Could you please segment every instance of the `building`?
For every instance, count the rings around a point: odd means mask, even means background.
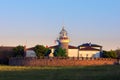
[[[16,47],[4,46],[0,46],[0,64],[8,64],[8,61],[9,57],[14,56],[13,49]]]
[[[68,36],[67,35],[67,31],[63,28],[65,27],[63,27],[59,35],[59,36],[58,40],[57,40],[59,44],[57,45],[60,47],[66,50],[66,54],[68,55],[69,43],[70,41]]]
[[[55,40],[59,43],[58,44],[53,46],[47,47],[51,49],[51,52],[49,56],[52,57],[53,57],[54,50],[59,47],[60,47],[66,50],[66,53],[68,57],[92,57],[97,58],[101,57],[102,50],[102,46],[96,44],[86,43],[78,46],[78,47],[71,45],[69,45],[70,39],[68,36],[67,32],[64,27],[63,27],[59,34],[59,36],[57,40]],[[10,55],[14,55],[13,52],[13,48],[15,47],[5,47],[1,46],[0,49],[0,57],[3,57],[5,54]],[[25,45],[24,47],[24,51],[25,51],[24,57],[37,57],[35,51],[34,52],[34,47],[28,48],[27,49]],[[2,53],[4,54],[1,54]]]
[[[13,51],[13,49],[16,47],[4,46],[0,46],[0,58],[12,56],[14,56]]]
[[[78,50],[78,57],[89,57],[100,58],[101,56],[102,50],[102,46],[96,44],[86,43],[85,44],[79,45],[78,48],[79,52]]]
[[[67,31],[63,28],[65,27],[63,27],[59,34],[59,38],[56,40],[58,43],[58,45],[48,47],[52,50],[50,51],[52,51],[50,55],[52,58],[54,50],[59,47],[63,47],[61,48],[66,49],[66,53],[67,52],[66,54],[69,56],[67,57],[90,57],[97,58],[101,57],[102,50],[102,46],[96,44],[86,43],[78,46],[78,47],[70,45],[69,44],[70,40],[67,34]]]
[[[78,53],[78,48],[76,46],[68,45],[68,54],[67,52],[68,57],[77,57]],[[59,47],[57,46],[59,45],[54,45],[56,46],[52,46],[48,47],[51,49],[50,57],[53,57],[54,50]]]
[[[51,56],[53,56],[53,53],[56,48],[60,47],[66,50],[66,53],[68,57],[76,57],[78,52],[78,48],[75,46],[69,45],[70,40],[67,34],[67,32],[64,27],[63,25],[63,27],[59,34],[59,38],[56,40],[58,43],[58,45],[48,47],[52,50],[52,51],[50,55]]]
[[[25,51],[25,57],[37,57],[35,52],[33,48],[34,47],[30,48],[27,48]]]

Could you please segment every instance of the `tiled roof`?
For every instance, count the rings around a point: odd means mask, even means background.
[[[1,46],[0,49],[0,51],[11,51],[14,50],[12,49],[16,47],[11,47],[5,46]]]
[[[32,48],[28,48],[25,50],[34,50],[34,47],[30,47]]]
[[[48,47],[50,48],[57,48],[59,46],[57,45],[53,46]]]
[[[3,58],[9,55],[12,55],[13,53],[13,48],[16,48],[14,47],[2,46],[0,46],[0,58]]]
[[[96,47],[103,47],[101,46],[96,44],[86,43],[78,46],[79,47],[89,47],[87,46]]]
[[[71,49],[79,49],[75,46],[69,45],[68,48]],[[57,45],[53,46],[48,47],[50,48],[57,48],[59,46]]]
[[[78,49],[78,47],[70,45],[67,47],[70,49]]]

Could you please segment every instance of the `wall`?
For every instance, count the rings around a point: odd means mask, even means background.
[[[61,58],[51,58],[47,59],[49,58],[44,59],[30,58],[11,58],[9,61],[9,65],[16,66],[86,66],[93,65],[91,66],[98,65],[112,65],[116,63],[117,61],[117,59],[108,59],[104,58],[106,59],[102,58],[87,58],[89,59],[83,58],[78,58],[80,59],[76,58],[72,57],[74,58],[63,58],[65,59]]]
[[[78,49],[69,49],[68,52],[69,52],[68,55],[70,57],[78,57]]]
[[[79,57],[88,57],[100,58],[100,51],[79,51]],[[71,57],[78,57],[78,49],[68,49],[68,56]],[[51,49],[51,52],[49,56],[52,57],[53,57],[53,55],[54,49]],[[88,56],[87,55],[88,53]]]
[[[31,50],[26,50],[26,54],[25,57],[37,57],[35,51]]]
[[[49,56],[51,57],[55,56],[52,54],[54,53],[54,49],[52,47],[51,52]]]
[[[68,56],[71,57],[78,57],[78,49],[68,49]],[[54,49],[51,49],[51,52],[49,56],[52,57],[53,57]]]
[[[79,51],[79,56],[82,57],[91,57],[100,58],[100,51]]]

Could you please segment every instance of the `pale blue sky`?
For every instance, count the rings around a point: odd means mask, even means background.
[[[102,45],[104,49],[108,50],[113,49],[117,49],[117,47],[120,47],[120,38],[119,34],[120,30],[120,0],[0,0],[0,45],[7,46],[15,46],[20,44],[22,45],[26,44],[26,40],[27,41],[27,45],[28,47],[37,45],[38,44],[49,45],[47,46],[55,45],[54,40],[57,38],[60,31],[64,22],[65,26],[65,27],[71,40],[70,44],[77,46],[83,43],[90,42]]]

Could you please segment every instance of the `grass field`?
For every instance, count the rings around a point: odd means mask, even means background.
[[[0,80],[120,80],[120,65],[115,65],[113,66],[90,66],[74,67],[28,67],[12,66],[0,66]]]

